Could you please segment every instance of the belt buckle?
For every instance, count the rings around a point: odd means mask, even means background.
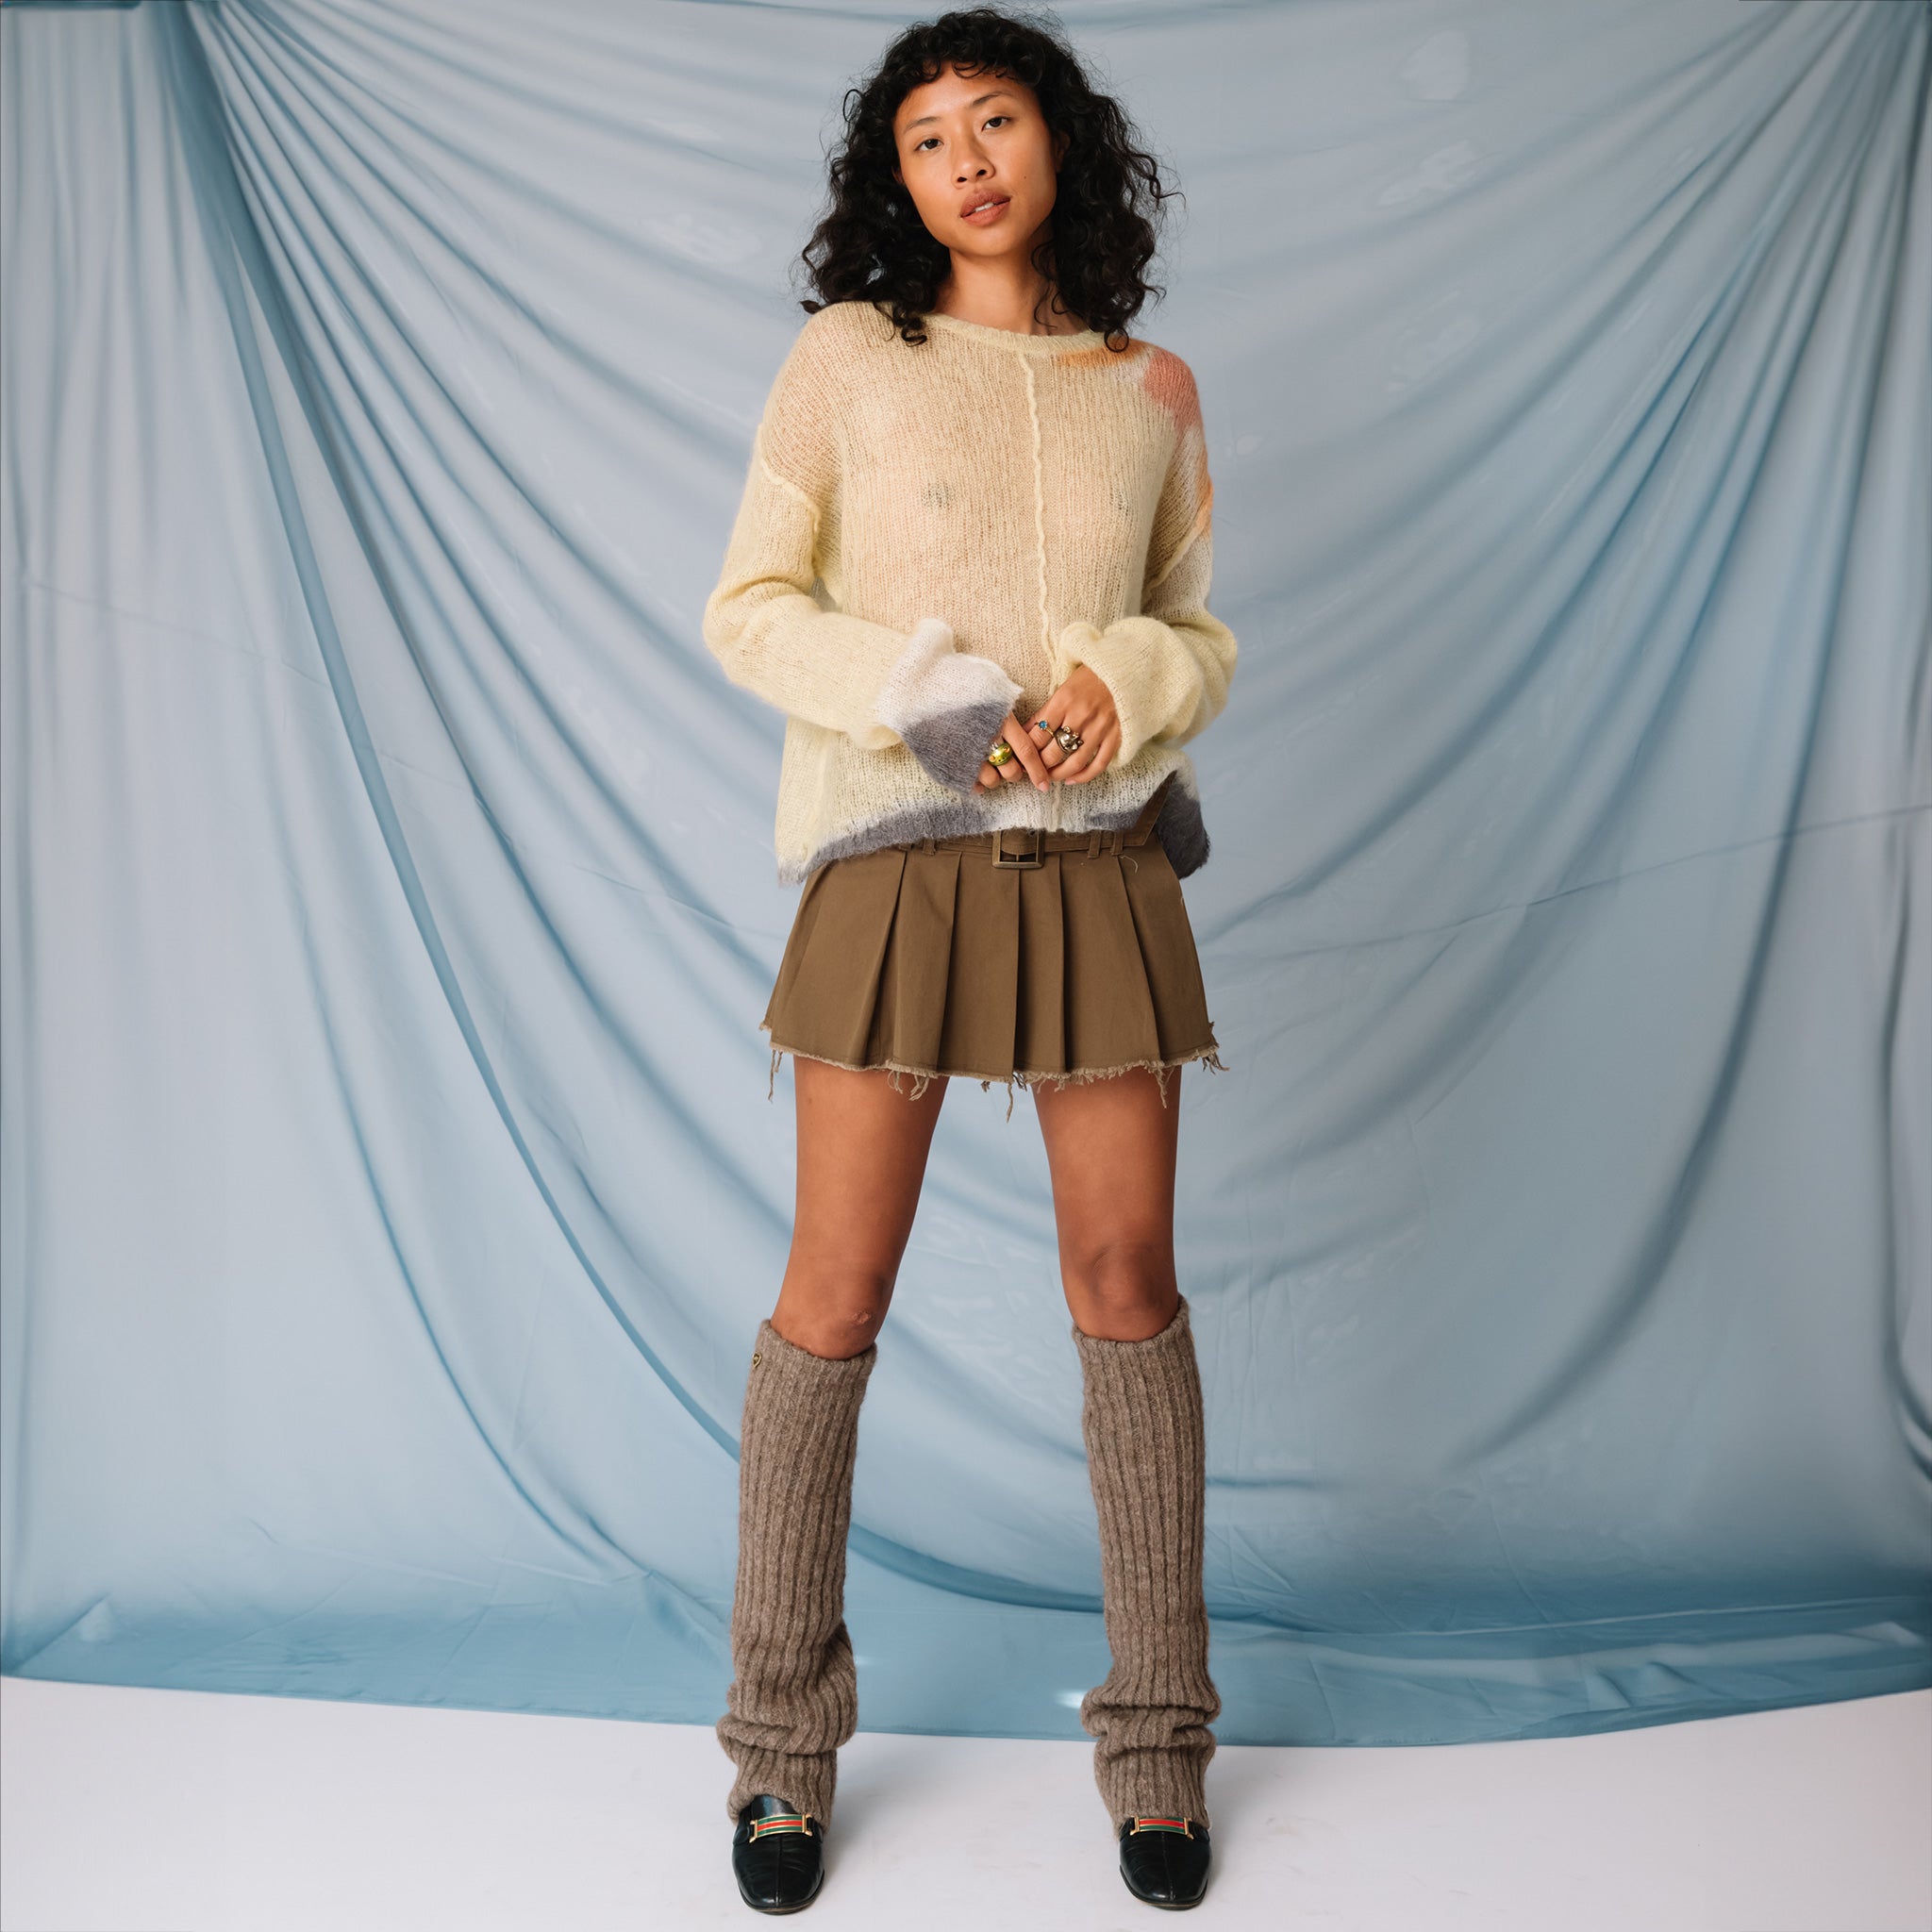
[[[1021,870],[1043,868],[1045,853],[1042,829],[1038,827],[1008,827],[993,833],[992,865],[994,869]],[[1004,841],[1014,831],[1031,840],[1030,850],[1008,852]]]

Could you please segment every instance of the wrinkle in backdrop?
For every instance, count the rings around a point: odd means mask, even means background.
[[[796,900],[772,874],[779,718],[721,678],[697,630],[769,379],[801,319],[786,275],[814,213],[839,93],[906,17],[881,8],[650,7],[207,0],[189,7],[6,8],[4,887],[5,1669],[34,1676],[709,1721],[724,1703],[743,1370],[781,1272],[791,1209],[791,1108],[755,1027]],[[1928,950],[1928,11],[1922,6],[1373,5],[1065,8],[1063,18],[1174,161],[1188,198],[1143,327],[1200,378],[1217,484],[1217,608],[1243,644],[1230,708],[1196,750],[1215,854],[1188,894],[1229,1076],[1186,1084],[1177,1250],[1201,1343],[1211,1464],[1207,1573],[1225,1741],[1415,1742],[1580,1732],[1932,1683]],[[848,1599],[866,1727],[1078,1737],[1077,1699],[1105,1671],[1097,1554],[1042,1153],[1027,1112],[956,1082],[862,1422]]]

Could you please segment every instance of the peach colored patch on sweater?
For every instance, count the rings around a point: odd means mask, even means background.
[[[1063,358],[1064,367],[1108,365],[1122,370],[1124,381],[1137,377],[1145,395],[1169,417],[1177,436],[1185,436],[1191,427],[1202,425],[1202,413],[1195,381],[1187,363],[1169,350],[1140,341],[1124,352],[1109,351],[1104,343],[1089,350],[1068,353]]]
[[[1201,423],[1201,410],[1196,385],[1189,366],[1182,358],[1164,349],[1150,344],[1141,374],[1142,388],[1151,400],[1168,414],[1179,435]]]
[[[1071,369],[1104,367],[1122,369],[1130,368],[1144,352],[1146,345],[1131,341],[1126,348],[1118,350],[1110,348],[1103,341],[1091,348],[1066,352],[1059,358],[1060,366]]]

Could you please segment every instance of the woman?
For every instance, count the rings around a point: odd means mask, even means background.
[[[858,1418],[951,1074],[1032,1090],[1050,1163],[1063,1284],[1084,1381],[1083,1425],[1101,1538],[1109,1673],[1081,1705],[1125,1884],[1150,1904],[1190,1907],[1204,1893],[1210,1841],[1202,1778],[1216,1743],[1201,1565],[1205,1481],[1200,1379],[1172,1238],[1179,1067],[1220,1062],[1179,883],[1208,853],[1188,742],[1224,708],[1237,644],[1208,609],[1210,489],[1195,384],[1179,358],[1127,335],[1154,240],[1141,202],[1163,193],[1119,106],[1093,92],[1070,50],[1036,26],[981,8],[908,29],[851,102],[828,213],[805,252],[819,294],[772,389],[704,635],[730,677],[788,713],[775,831],[780,879],[805,885],[762,1026],[795,1067],[798,1161],[795,1234],[774,1313],[759,1324],[744,1398],[731,1691],[716,1733],[738,1772],[727,1800],[740,1892],[756,1909],[793,1910],[818,1894],[839,1748],[857,1729],[856,1671],[841,1607]]]

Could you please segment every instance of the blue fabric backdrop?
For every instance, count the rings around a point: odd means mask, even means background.
[[[766,386],[802,317],[787,273],[816,209],[840,93],[908,14],[880,6],[227,0],[212,5],[5,8],[5,1669],[28,1676],[711,1722],[727,1684],[739,1413],[753,1328],[775,1297],[791,1212],[792,1107],[756,1027],[794,907],[769,853],[781,719],[723,680],[698,635]],[[1228,1074],[1185,1080],[1180,1258],[1201,1343],[1211,1469],[1207,1571],[1225,1742],[1400,1743],[1573,1733],[1932,1684],[1932,195],[1926,6],[1363,0],[1363,5],[1068,6],[1063,16],[1188,191],[1144,330],[1197,371],[1217,480],[1217,608],[1244,647],[1228,713],[1195,748],[1216,849],[1188,894]],[[862,1422],[849,1599],[865,1727],[1065,1737],[1107,1660],[1077,1387],[1032,1108],[957,1083]]]

